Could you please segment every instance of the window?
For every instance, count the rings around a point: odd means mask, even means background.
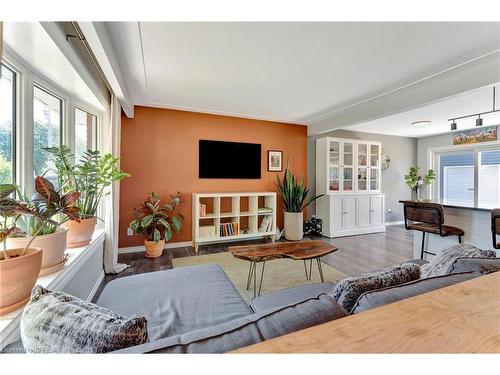
[[[500,207],[500,151],[485,151],[479,153],[479,169],[478,173],[479,189],[478,195],[479,207],[490,208]]]
[[[467,151],[448,153],[437,153],[439,157],[435,159],[438,163],[439,199],[445,204],[459,206],[485,208],[492,208],[500,206],[500,151],[499,147],[492,147],[486,145],[482,147],[472,147],[467,149]]]
[[[474,153],[457,153],[453,154],[440,156],[440,167],[441,185],[440,187],[442,200],[444,204],[463,206],[474,206]]]
[[[63,101],[35,85],[34,89],[33,106],[33,157],[34,177],[43,175],[54,183],[57,179],[54,171],[49,162],[47,155],[42,149],[46,147],[55,147],[61,144],[62,107]]]
[[[0,183],[11,183],[15,181],[15,147],[16,101],[16,74],[4,65],[0,64]]]
[[[75,161],[78,163],[82,156],[85,151],[90,150],[96,150],[97,138],[97,117],[90,113],[84,111],[78,108],[75,108]]]

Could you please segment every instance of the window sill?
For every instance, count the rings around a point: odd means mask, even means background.
[[[79,248],[67,249],[68,260],[62,269],[51,274],[39,277],[35,285],[37,285],[54,290],[59,290],[65,286],[75,273],[79,270],[81,266],[85,264],[86,260],[102,247],[104,242],[105,234],[103,229],[98,227],[95,231],[92,239],[89,245]],[[0,348],[11,343],[10,339],[14,332],[17,330],[24,307],[7,314],[0,316]]]

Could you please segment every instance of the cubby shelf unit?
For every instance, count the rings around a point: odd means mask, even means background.
[[[192,198],[192,203],[193,213],[192,236],[193,246],[197,253],[199,244],[242,240],[246,239],[267,237],[273,240],[276,232],[276,192],[215,192],[213,193],[193,193]],[[220,224],[224,223],[234,223],[237,230],[233,235],[220,236]],[[261,232],[259,229],[262,222],[267,215],[271,218],[271,224],[270,229]],[[205,204],[207,213],[203,216],[200,215],[200,204]],[[268,209],[268,212],[262,212],[263,209]]]

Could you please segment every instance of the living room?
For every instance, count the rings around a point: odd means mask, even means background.
[[[13,365],[21,353],[91,354],[104,353],[141,354],[232,354],[329,353],[332,360],[350,361],[338,354],[395,354],[500,353],[499,301],[500,259],[500,21],[476,17],[467,22],[430,22],[424,17],[407,22],[406,16],[360,20],[351,16],[341,20],[263,17],[256,6],[257,17],[248,22],[230,12],[223,22],[216,16],[158,20],[152,14],[89,17],[68,13],[57,20],[35,13],[29,22],[19,22],[14,9],[0,23],[0,204],[2,250],[0,260],[0,350]],[[240,366],[254,356],[227,356],[241,359]],[[298,370],[315,360],[305,357]]]

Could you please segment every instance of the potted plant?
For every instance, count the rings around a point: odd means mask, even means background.
[[[31,290],[35,284],[38,277],[41,266],[42,258],[42,249],[31,246],[31,241],[23,248],[6,249],[6,240],[11,236],[17,234],[21,234],[22,230],[16,226],[16,222],[20,215],[37,215],[32,211],[20,202],[14,199],[9,197],[17,188],[14,184],[0,184],[0,215],[2,219],[0,222],[0,243],[2,243],[3,248],[0,254],[0,315],[13,311],[19,308],[27,302],[29,298]]]
[[[408,172],[404,177],[406,185],[410,187],[412,192],[412,200],[417,200],[421,199],[424,187],[430,185],[434,179],[435,180],[436,176],[433,169],[429,169],[426,175],[422,177],[418,175],[419,167],[417,166],[411,166]]]
[[[23,234],[16,234],[7,239],[6,244],[8,249],[22,248],[30,244],[43,250],[40,275],[44,275],[52,273],[62,268],[67,260],[65,255],[67,240],[67,228],[61,228],[61,224],[69,220],[79,221],[79,208],[75,206],[75,202],[78,200],[79,192],[70,192],[63,194],[55,189],[54,185],[44,177],[38,176],[35,180],[35,193],[31,199],[28,199],[19,192],[18,193],[22,200],[25,207],[29,208],[31,215],[24,215],[17,219],[17,223],[23,231]]]
[[[301,240],[303,237],[303,210],[314,201],[324,195],[314,196],[307,198],[310,190],[303,184],[303,178],[299,180],[295,177],[287,166],[284,173],[283,180],[282,182],[277,175],[276,182],[277,188],[282,197],[284,205],[284,216],[285,238],[288,240]]]
[[[165,242],[171,239],[173,232],[178,232],[181,230],[184,217],[176,211],[181,203],[181,193],[178,192],[176,195],[170,195],[171,200],[169,204],[160,205],[160,198],[156,193],[151,192],[148,198],[143,203],[141,207],[134,209],[134,217],[129,226],[135,234],[142,234],[146,236],[145,245],[146,250],[145,257],[154,258],[161,256]]]
[[[54,164],[58,178],[58,184],[61,188],[63,192],[75,191],[79,191],[80,195],[75,204],[80,210],[81,222],[69,221],[63,225],[68,229],[68,248],[84,246],[90,243],[96,224],[97,213],[98,207],[102,197],[108,194],[107,189],[114,181],[119,181],[130,176],[119,169],[119,157],[114,157],[110,154],[101,155],[99,151],[94,151],[90,150],[86,151],[81,159],[76,164],[68,146],[64,146],[48,148],[43,149],[49,154]]]

